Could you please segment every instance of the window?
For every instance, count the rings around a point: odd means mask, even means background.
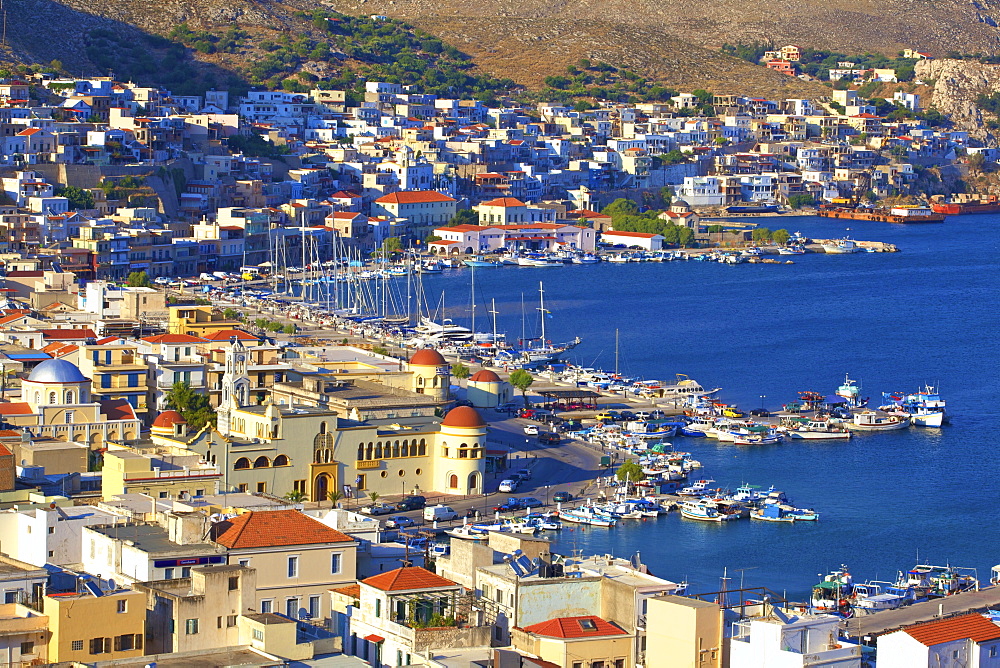
[[[174,568],[165,568],[164,571],[164,579],[173,579],[174,577]]]
[[[287,564],[287,578],[294,578],[298,577],[298,556],[292,556],[288,557]]]
[[[185,625],[185,633],[188,635],[194,635],[199,633],[199,620],[196,618],[192,619],[187,619]]]
[[[121,614],[127,612],[127,600],[118,600],[117,603],[117,613]]]
[[[300,598],[296,597],[293,597],[286,599],[286,616],[293,619],[297,619],[299,615]]]
[[[114,637],[114,651],[129,651],[141,648],[141,634],[126,634]]]
[[[228,587],[229,591],[236,591],[239,587],[239,576],[232,576],[228,578]]]
[[[269,599],[265,600],[262,600],[260,604],[260,613],[271,613],[273,609],[273,600]]]
[[[341,572],[342,564],[342,557],[341,553],[331,553],[331,574],[338,574]]]
[[[164,491],[162,491],[158,493],[158,497],[162,499],[164,499],[168,498],[168,492]]]
[[[997,657],[998,653],[998,649],[997,646],[991,646],[989,649],[989,658],[993,658]]]
[[[266,482],[258,482],[256,486],[256,489],[257,493],[262,494],[266,492]]]
[[[376,598],[375,603],[375,615],[376,617],[380,617],[381,611],[381,600]]]
[[[84,640],[74,640],[71,644],[71,651],[82,651],[84,647]]]
[[[71,410],[67,410],[65,413],[65,424],[74,424],[74,415],[75,411]]]
[[[263,642],[264,638],[264,633],[262,629],[258,628],[253,628],[253,637],[255,641]]]
[[[227,628],[231,628],[237,626],[237,615],[228,615],[226,624]]]
[[[20,643],[20,650],[21,654],[32,654],[34,651],[34,642],[28,641]]]
[[[583,668],[583,666],[582,662],[573,662],[572,667],[573,668]]]
[[[315,619],[319,618],[320,614],[320,595],[312,595],[309,597],[308,612],[311,619]]]
[[[234,469],[238,470],[243,469],[250,469],[250,463],[249,459],[245,457],[241,457],[236,461],[234,465]]]
[[[191,573],[191,568],[189,567],[182,567],[181,572],[181,576],[182,578],[186,578],[190,577]]]
[[[594,621],[590,619],[583,619],[579,620],[579,624],[583,630],[591,631],[596,630],[596,625]]]
[[[618,658],[614,660],[614,668],[625,668],[625,659],[623,658]]]
[[[100,637],[91,639],[90,644],[90,654],[98,654],[109,653],[111,650],[111,639]]]
[[[250,565],[250,559],[239,559],[238,563],[240,564],[238,565],[245,567],[249,567]]]

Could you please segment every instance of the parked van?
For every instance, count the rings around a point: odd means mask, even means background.
[[[449,506],[438,504],[438,505],[424,508],[423,513],[424,522],[443,521],[448,521],[458,518],[458,513]]]

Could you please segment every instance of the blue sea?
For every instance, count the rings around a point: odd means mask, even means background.
[[[939,385],[953,419],[951,426],[858,436],[846,443],[800,442],[746,449],[708,439],[675,439],[674,445],[704,463],[703,474],[730,488],[745,482],[782,489],[796,504],[820,511],[821,522],[780,525],[743,521],[722,526],[679,519],[677,514],[607,529],[566,530],[555,540],[559,549],[628,557],[637,552],[655,575],[691,582],[693,592],[716,591],[726,568],[735,585],[762,586],[800,598],[821,575],[845,563],[857,579],[893,579],[897,572],[921,562],[976,567],[983,581],[1000,558],[997,538],[1000,344],[998,340],[998,247],[995,216],[950,217],[944,224],[907,226],[805,217],[761,218],[760,224],[820,238],[850,237],[895,243],[902,252],[795,256],[795,265],[728,265],[694,262],[576,265],[553,269],[511,267],[476,270],[477,329],[489,330],[489,302],[496,299],[498,326],[510,339],[539,334],[538,283],[544,280],[547,337],[555,341],[584,338],[569,359],[588,366],[614,368],[615,330],[620,331],[620,369],[629,376],[667,380],[683,372],[707,387],[722,387],[720,397],[747,409],[763,405],[775,411],[805,389],[831,394],[848,373],[876,403],[883,391],[915,391],[925,383]],[[446,290],[449,317],[467,324],[470,311],[470,271],[462,270],[424,279],[430,302]]]

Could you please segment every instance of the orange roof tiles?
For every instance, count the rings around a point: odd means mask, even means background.
[[[370,577],[362,581],[362,583],[383,591],[404,591],[424,589],[430,589],[451,588],[459,586],[458,584],[420,567],[404,567]]]
[[[215,524],[212,529],[214,541],[230,549],[274,547],[349,542],[353,542],[352,538],[296,510],[276,510],[274,511],[251,511],[232,519]]]
[[[8,403],[0,403],[0,415],[30,415],[34,413],[27,402],[10,402]]]
[[[100,401],[101,411],[109,420],[133,420],[137,419],[134,410],[127,400],[123,399],[113,399]]]
[[[479,206],[517,207],[526,205],[525,203],[514,197],[501,197],[483,203]]]
[[[646,233],[625,231],[606,231],[602,233],[603,237],[608,235],[650,239],[658,235],[650,233]]]
[[[957,640],[970,639],[975,642],[979,643],[1000,638],[1000,627],[979,614],[971,614],[952,618],[934,621],[904,629],[907,634],[926,646],[932,646]]]
[[[582,616],[580,617],[571,617],[557,618],[525,627],[524,631],[538,635],[567,639],[627,635],[627,632],[619,627],[596,616]]]
[[[186,343],[196,343],[203,342],[206,340],[199,337],[183,334],[163,334],[143,338],[142,340],[149,343],[159,344]]]
[[[451,202],[455,202],[455,199],[443,193],[435,191],[401,191],[381,197],[374,201],[378,203],[409,204],[420,203]]]
[[[229,329],[227,330],[222,330],[209,334],[204,337],[204,340],[209,341],[228,341],[235,336],[239,340],[257,340],[257,337],[244,331],[233,329]]]
[[[40,331],[44,338],[58,340],[73,340],[96,339],[96,334],[90,329],[70,329],[44,329]]]
[[[331,588],[329,591],[356,599],[360,597],[360,586],[357,583],[337,588]]]

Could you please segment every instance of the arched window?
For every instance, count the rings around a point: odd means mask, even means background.
[[[357,458],[359,461],[365,459],[365,451],[364,444],[359,444],[358,449]]]
[[[65,390],[64,403],[69,404],[74,403],[74,394],[72,390]]]
[[[369,442],[367,446],[365,459],[369,460],[373,459],[373,454],[374,446],[372,442]]]
[[[238,470],[243,469],[249,469],[251,465],[249,459],[245,457],[241,457],[236,461],[234,465],[234,469]]]
[[[393,452],[392,456],[395,457],[399,457],[400,455],[400,443],[398,440],[394,442],[393,448]]]
[[[374,455],[376,459],[379,459],[383,457],[382,445],[381,442],[377,442],[375,446],[375,455]]]
[[[426,448],[425,439],[420,439],[420,441],[418,449],[418,456],[425,456],[426,454]]]
[[[288,458],[285,454],[281,454],[276,456],[273,462],[273,466],[288,466],[290,463]]]
[[[449,488],[454,489],[458,487],[458,475],[452,474],[449,479]]]
[[[35,403],[36,405],[40,403],[40,392],[36,391],[35,396]]]
[[[49,399],[48,403],[51,404],[56,404],[57,402],[57,395],[55,391],[49,393]]]
[[[270,467],[270,460],[265,456],[259,456],[254,462],[253,468],[265,468]]]
[[[401,457],[405,457],[409,456],[409,450],[408,441],[404,440],[401,447],[400,454]]]
[[[326,434],[327,432],[327,424],[324,420],[320,425],[320,429],[319,433],[322,434]]]

